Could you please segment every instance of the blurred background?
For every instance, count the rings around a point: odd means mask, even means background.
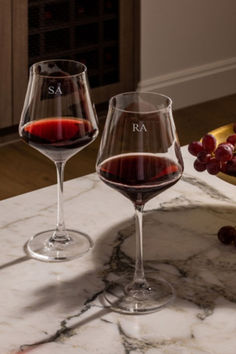
[[[0,41],[1,45],[0,68],[0,158],[1,165],[0,184],[0,199],[6,198],[56,183],[55,167],[51,161],[19,140],[17,131],[28,79],[28,69],[31,64],[40,60],[61,58],[78,60],[86,64],[93,98],[96,106],[101,132],[103,128],[109,98],[117,93],[134,90],[153,91],[169,95],[174,101],[174,115],[180,139],[182,145],[200,138],[204,133],[221,125],[236,121],[236,0],[88,0],[0,0]],[[94,143],[68,161],[65,172],[65,179],[70,179],[93,172],[99,143],[99,137]]]

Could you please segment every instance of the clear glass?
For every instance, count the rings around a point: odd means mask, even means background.
[[[65,165],[68,159],[94,141],[98,134],[97,119],[95,109],[90,97],[87,75],[87,68],[81,63],[70,60],[49,60],[33,64],[30,69],[29,81],[23,109],[19,126],[19,133],[21,137],[25,142],[45,155],[55,163],[57,173],[58,195],[57,224],[55,229],[41,232],[33,236],[28,242],[26,246],[26,250],[32,257],[43,261],[52,262],[66,261],[80,256],[87,252],[92,246],[92,241],[89,236],[78,231],[74,230],[70,230],[65,227],[63,212],[63,177]]]
[[[145,203],[176,183],[181,178],[183,170],[183,161],[172,113],[172,102],[170,98],[156,93],[148,93],[128,92],[112,97],[109,103],[109,108],[106,122],[97,159],[96,168],[98,175],[104,183],[120,192],[133,203],[135,210],[136,234],[136,258],[134,274],[124,274],[120,277],[115,274],[116,281],[110,282],[104,293],[105,298],[114,310],[124,313],[133,314],[143,314],[158,310],[174,299],[174,291],[172,287],[166,280],[159,278],[156,272],[145,275],[143,261],[143,241],[142,214]]]

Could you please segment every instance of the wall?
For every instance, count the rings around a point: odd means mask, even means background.
[[[141,67],[140,80],[138,90],[161,92],[171,96],[174,101],[174,108],[179,108],[212,99],[231,94],[236,92],[236,0],[141,0]]]

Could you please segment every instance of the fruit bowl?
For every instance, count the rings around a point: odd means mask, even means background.
[[[234,134],[233,127],[233,123],[229,124],[228,124],[215,129],[209,132],[209,134],[212,134],[216,139],[217,140],[217,144],[219,144],[226,141],[227,137],[232,134]],[[222,172],[219,172],[216,176],[221,179],[231,184],[236,185],[236,177],[234,176],[232,176]]]

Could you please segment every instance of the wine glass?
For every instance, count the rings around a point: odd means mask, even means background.
[[[31,66],[28,86],[23,109],[19,126],[19,133],[22,139],[31,146],[39,151],[53,161],[56,164],[58,192],[57,224],[55,229],[41,232],[32,237],[28,242],[26,246],[27,252],[34,258],[44,261],[66,261],[80,256],[89,250],[92,245],[92,241],[89,236],[78,231],[74,230],[66,229],[63,214],[63,181],[65,162],[75,154],[91,143],[98,135],[97,119],[94,107],[91,101],[88,84],[87,73],[87,67],[81,63],[71,60],[49,60],[36,63]]]
[[[99,176],[104,183],[120,192],[132,202],[135,208],[136,230],[136,258],[134,274],[124,274],[116,280],[109,283],[104,293],[104,297],[115,311],[131,314],[139,314],[152,312],[161,308],[173,300],[174,296],[173,288],[165,279],[159,278],[157,272],[148,277],[145,276],[143,262],[142,214],[145,203],[176,183],[182,175],[183,169],[183,162],[178,139],[172,113],[172,100],[166,96],[155,93],[128,92],[119,94],[111,98],[106,122],[97,158],[96,169]]]

